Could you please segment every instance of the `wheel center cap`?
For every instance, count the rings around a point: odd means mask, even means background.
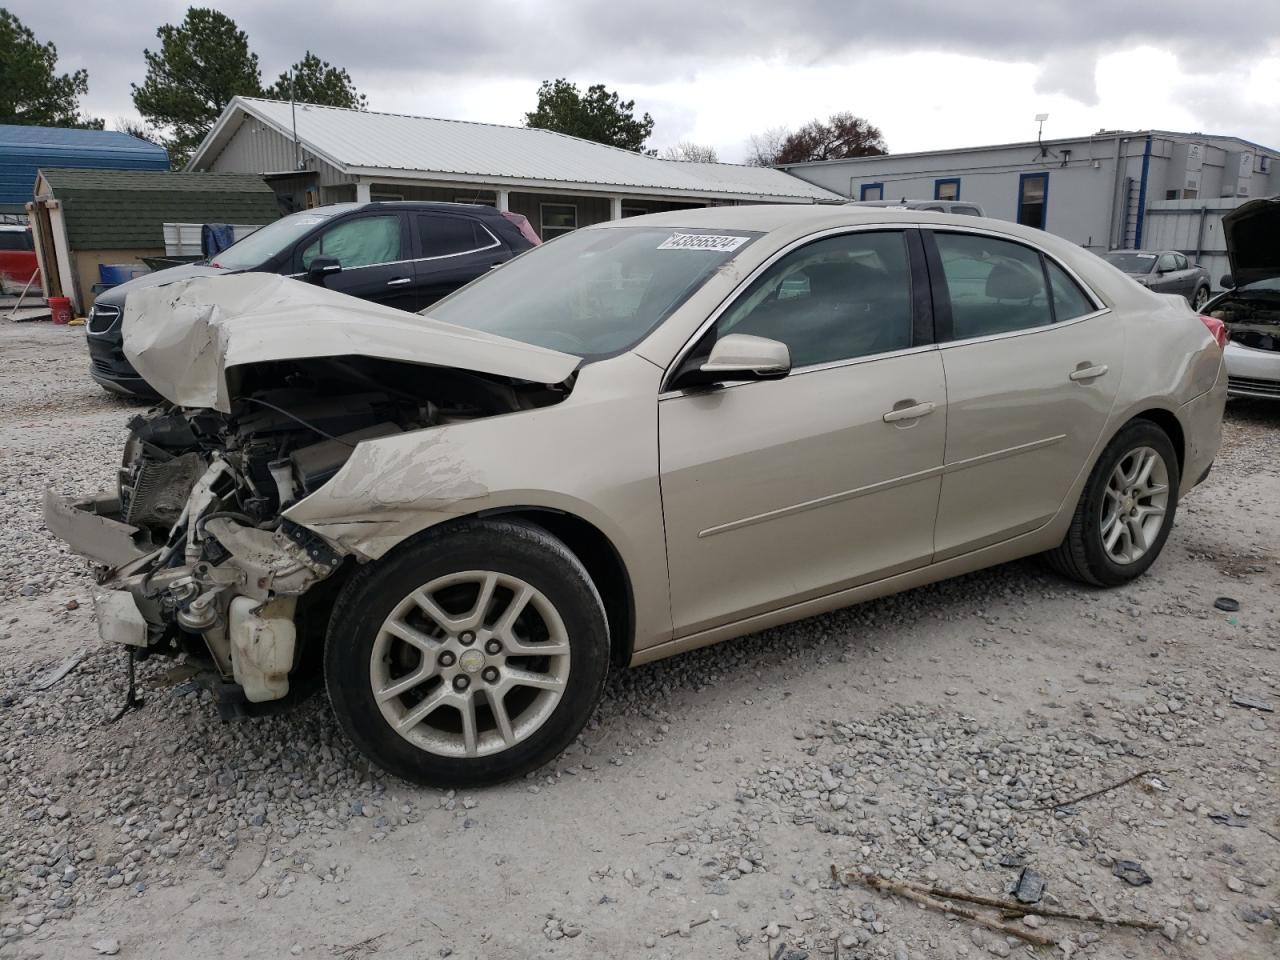
[[[474,674],[479,672],[485,665],[486,659],[484,654],[480,650],[474,649],[470,649],[461,654],[459,658],[459,665],[464,672],[468,674]]]

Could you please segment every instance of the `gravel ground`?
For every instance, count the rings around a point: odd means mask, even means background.
[[[178,663],[151,660],[139,671],[145,706],[110,724],[124,697],[122,655],[96,641],[85,568],[41,528],[41,490],[81,491],[110,485],[131,403],[106,396],[88,379],[81,331],[42,324],[0,324],[0,957],[497,957],[813,957],[940,958],[1022,955],[1023,942],[832,876],[864,873],[1002,898],[1027,867],[1046,881],[1041,909],[1123,915],[1155,923],[1153,932],[1039,916],[1008,922],[1061,944],[1041,956],[1265,958],[1280,952],[1280,813],[1278,713],[1232,704],[1238,695],[1280,706],[1280,405],[1231,404],[1223,452],[1209,481],[1184,504],[1163,558],[1145,579],[1118,592],[1080,589],[1027,560],[651,665],[613,678],[599,714],[567,755],[534,777],[496,789],[459,794],[412,787],[369,768],[343,741],[319,699],[290,715],[224,725]],[[40,689],[68,656],[84,656],[62,680]],[[1238,614],[1213,609],[1219,595],[1239,599]],[[1089,799],[1075,799],[1142,772],[1142,777]]]

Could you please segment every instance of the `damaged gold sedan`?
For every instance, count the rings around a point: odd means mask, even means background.
[[[1224,394],[1221,324],[1138,287],[1099,259],[1047,234],[993,221],[884,209],[764,206],[684,211],[585,228],[533,250],[414,317],[273,275],[196,279],[131,295],[124,326],[126,356],[170,404],[133,420],[116,491],[88,499],[47,496],[48,527],[100,566],[95,604],[101,636],[143,655],[182,654],[207,663],[211,687],[228,717],[273,709],[325,686],[342,730],[372,759],[395,774],[429,784],[485,784],[523,774],[553,758],[584,728],[610,671],[1022,556],[1043,552],[1058,570],[1095,585],[1124,584],[1159,556],[1180,499],[1206,475],[1218,446]]]

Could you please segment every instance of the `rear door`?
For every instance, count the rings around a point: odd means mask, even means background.
[[[505,244],[476,217],[459,214],[428,212],[412,214],[416,254],[414,275],[421,309],[428,306],[510,258],[512,254]]]
[[[300,242],[295,255],[295,271],[305,274],[316,257],[334,257],[342,265],[342,271],[325,277],[324,285],[329,289],[363,299],[410,311],[419,308],[414,282],[414,266],[406,215],[393,211],[371,211],[342,219]]]
[[[1106,423],[1120,383],[1123,349],[1119,322],[1060,264],[1021,242],[976,231],[926,233],[936,319],[948,396],[947,439],[935,539],[938,561],[1034,530],[1056,515],[1076,477],[1084,467]]]
[[[737,332],[779,340],[789,347],[793,368],[785,379],[665,393],[658,403],[661,475],[674,626],[681,637],[927,564],[931,557],[946,425],[946,391],[940,357],[931,340],[922,250],[915,232],[877,230],[836,235],[804,244],[775,261],[723,311],[693,353],[700,356],[717,337]]]

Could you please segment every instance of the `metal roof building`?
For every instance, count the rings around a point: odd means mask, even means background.
[[[545,130],[382,113],[238,97],[233,99],[191,159],[188,169],[266,174],[279,194],[296,209],[332,202],[378,199],[466,201],[488,203],[526,215],[541,235],[547,236],[603,220],[684,207],[747,202],[807,203],[839,200],[832,192],[777,170],[728,164],[667,161]]]
[[[23,213],[25,204],[31,200],[38,170],[42,168],[63,167],[102,169],[167,170],[170,163],[165,149],[155,144],[115,131],[13,125],[0,125],[0,213]]]

